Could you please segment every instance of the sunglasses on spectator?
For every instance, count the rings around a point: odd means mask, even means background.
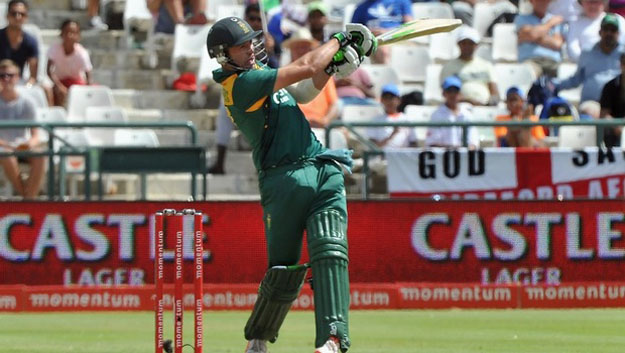
[[[14,77],[18,75],[15,73],[0,73],[0,79],[3,79],[12,78]]]
[[[13,17],[18,17],[18,15],[22,17],[27,17],[28,14],[25,12],[15,11],[11,11],[10,10],[9,15]]]

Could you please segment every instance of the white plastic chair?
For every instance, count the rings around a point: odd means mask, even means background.
[[[345,122],[370,122],[379,117],[384,115],[384,109],[379,105],[346,105],[343,110],[341,119]],[[355,128],[355,131],[359,133],[363,137],[367,138],[367,128],[358,127],[360,128]]]
[[[154,147],[159,147],[159,141],[157,136],[154,130],[150,129],[116,129],[114,135],[114,142],[115,146],[131,146]]]
[[[404,114],[408,120],[416,122],[426,122],[431,120],[432,113],[437,109],[437,106],[429,105],[407,105],[404,110]],[[424,145],[427,133],[427,127],[415,127],[415,132],[418,142],[420,146]]]
[[[197,73],[197,85],[195,93],[191,96],[191,102],[194,107],[200,108],[204,106],[206,102],[206,95],[202,91],[202,85],[213,81],[212,71],[213,71],[221,67],[221,66],[216,59],[210,57],[207,50],[203,50],[200,58],[199,65]]]
[[[195,59],[199,60],[201,58],[202,52],[206,51],[206,39],[211,26],[209,25],[189,25],[177,24],[175,29],[174,38],[174,48],[172,54],[172,70],[179,73],[177,66],[178,60],[183,58],[190,59]]]
[[[442,64],[431,64],[426,67],[426,77],[424,87],[424,104],[434,105],[439,104],[443,102],[442,89],[440,79],[440,74],[442,70]]]
[[[505,110],[503,110],[497,107],[483,106],[473,106],[471,109],[472,117],[472,121],[484,121],[491,122],[495,121],[496,116],[501,114],[505,114]],[[495,145],[496,140],[494,132],[494,128],[491,126],[486,127],[477,127],[478,134],[480,142],[480,146],[484,147],[493,146]]]
[[[502,12],[502,10],[506,12],[514,13],[518,12],[517,8],[511,3],[505,0],[495,2],[485,1],[478,1],[474,6],[473,26],[481,36],[485,35],[490,25]]]
[[[438,2],[419,2],[412,4],[412,10],[414,19],[425,18],[454,19],[453,8],[448,3]]]
[[[217,9],[217,20],[227,17],[236,17],[243,18],[244,16],[245,8],[243,5],[233,4],[229,4],[227,5],[219,5]]]
[[[523,92],[527,92],[536,78],[534,70],[528,64],[518,63],[513,64],[511,63],[496,63],[494,66],[495,74],[500,95],[500,97],[505,97],[507,89],[513,86],[519,87]]]
[[[108,107],[87,107],[86,112],[86,122],[127,122],[128,118],[125,112],[121,107],[110,106]],[[87,128],[86,133],[89,139],[91,145],[102,146],[114,145],[115,141],[115,128]]]
[[[514,23],[503,23],[501,24],[496,24],[493,29],[493,36],[492,57],[494,61],[509,62],[514,62],[518,61],[517,35]]]
[[[446,61],[451,60],[458,57],[460,53],[459,48],[456,41],[456,35],[453,30],[452,32],[442,33],[435,34],[431,36],[428,49],[429,55],[432,60],[442,61]]]
[[[561,126],[558,131],[558,147],[579,148],[590,146],[596,146],[596,130],[594,126]]]
[[[88,86],[74,85],[70,87],[68,97],[68,121],[84,121],[86,117],[86,111],[87,107],[110,106],[115,106],[112,90],[110,88],[103,86]]]
[[[36,113],[36,121],[49,123],[54,122],[63,122],[67,121],[67,111],[62,107],[37,107],[35,111]],[[43,142],[48,142],[49,138],[48,132],[44,129],[40,129],[40,140]]]
[[[424,47],[412,45],[402,45],[398,44],[391,47],[390,65],[399,73],[401,73],[400,80],[403,82],[424,82],[426,73],[425,68],[431,61],[428,50]]]
[[[226,6],[231,5],[234,3],[241,3],[240,1],[224,0],[209,0],[211,1],[207,1],[207,3],[205,11],[205,15],[209,20],[213,21],[217,20],[217,16],[219,12],[219,7],[222,6]]]
[[[571,103],[576,105],[580,103],[582,86],[578,86],[578,87],[571,89],[559,91],[558,96],[562,97]],[[560,79],[565,79],[571,76],[576,72],[577,68],[577,63],[562,63],[558,66],[557,77]]]
[[[400,79],[396,71],[392,66],[375,64],[371,64],[367,65],[363,64],[364,65],[359,66],[366,71],[370,78],[374,86],[373,89],[375,94],[379,97],[381,94],[381,89],[383,85],[391,83],[398,85],[401,83]]]
[[[42,87],[37,85],[28,87],[29,86],[18,85],[16,89],[19,95],[24,96],[31,100],[35,105],[36,108],[45,108],[49,107],[47,98],[45,93]]]
[[[343,28],[347,23],[351,23],[352,18],[354,12],[356,8],[356,4],[355,3],[351,3],[346,5],[345,5],[343,9]]]

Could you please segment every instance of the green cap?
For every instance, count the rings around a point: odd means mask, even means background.
[[[308,12],[309,13],[315,11],[320,11],[323,15],[327,15],[329,11],[327,6],[326,5],[323,1],[314,1],[310,3],[309,4],[307,8]]]
[[[607,13],[603,18],[601,22],[601,28],[602,28],[609,25],[613,26],[617,29],[619,29],[619,21],[617,17],[617,15],[611,13]]]
[[[254,31],[246,21],[237,17],[226,17],[216,22],[209,30],[207,38],[207,47],[210,54],[212,50],[219,48],[224,49],[230,47],[239,45],[252,39],[262,34],[262,31]]]

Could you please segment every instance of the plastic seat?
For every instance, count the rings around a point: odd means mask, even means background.
[[[172,54],[172,71],[180,73],[178,66],[178,61],[182,59],[190,60],[196,60],[199,62],[203,52],[207,51],[206,48],[206,39],[211,26],[209,25],[189,25],[177,24],[175,29],[174,38],[174,48]],[[188,71],[189,67],[184,69]]]
[[[472,117],[472,121],[484,121],[491,122],[495,121],[497,115],[505,114],[505,110],[503,110],[497,107],[483,106],[473,106],[471,109]],[[491,125],[486,127],[477,127],[478,136],[480,141],[480,146],[485,147],[494,146],[496,141],[494,129]]]
[[[245,8],[243,5],[233,4],[222,5],[224,4],[218,6],[217,11],[217,20],[227,17],[236,17],[243,18],[244,16]]]
[[[37,85],[28,87],[26,86],[20,85],[16,87],[17,92],[18,90],[19,95],[24,96],[31,100],[35,105],[36,108],[45,108],[49,107],[47,98],[45,93],[42,87]]]
[[[451,31],[453,32],[441,33],[431,35],[428,51],[431,59],[437,61],[446,61],[451,60],[458,57],[460,53],[456,40],[456,36],[455,31]]]
[[[204,106],[206,102],[206,97],[202,90],[202,85],[213,81],[212,71],[213,71],[221,67],[221,66],[216,59],[210,57],[207,50],[203,50],[200,58],[199,65],[197,73],[197,86],[195,92],[191,98],[191,102],[194,107],[200,108]]]
[[[440,79],[440,75],[442,68],[442,64],[431,64],[426,67],[426,77],[424,87],[424,101],[426,104],[433,105],[439,104],[443,102],[442,89]]]
[[[517,36],[515,26],[513,23],[504,23],[500,24],[496,24],[493,29],[493,36],[492,57],[494,61],[505,62],[517,62],[518,60]]]
[[[62,107],[58,107],[37,107],[35,111],[36,113],[36,121],[41,122],[49,122],[47,123],[56,122],[63,122],[67,121],[67,114],[66,110]],[[40,139],[42,142],[46,142],[49,140],[49,136],[48,132],[44,129],[40,129]]]
[[[110,106],[108,107],[88,107],[86,110],[86,122],[127,122],[128,118],[124,110],[119,107]],[[114,145],[115,141],[115,128],[87,128],[86,133],[89,139],[91,145],[100,146]]]
[[[110,88],[103,86],[88,86],[74,85],[70,87],[68,97],[68,121],[85,121],[86,117],[86,111],[87,107],[115,106],[112,90]]]
[[[381,94],[381,89],[383,85],[391,83],[398,85],[401,83],[400,79],[397,73],[393,67],[388,65],[372,64],[367,65],[363,64],[360,67],[366,71],[370,78],[374,86],[373,89],[375,94],[379,97]]]
[[[503,11],[511,13],[517,13],[518,9],[511,3],[506,0],[493,2],[479,2],[475,3],[474,8],[473,26],[482,37],[487,33],[488,28],[493,22]]]
[[[453,8],[448,3],[438,2],[419,2],[412,4],[412,10],[414,19],[425,18],[452,19],[454,18]]]
[[[401,73],[400,80],[403,82],[424,82],[426,74],[425,69],[426,67],[431,61],[428,50],[424,47],[412,45],[402,45],[399,44],[391,46],[391,51],[390,64],[397,72]]]
[[[534,70],[528,64],[518,63],[513,64],[511,63],[498,63],[494,64],[495,76],[497,79],[497,84],[499,91],[500,97],[505,97],[507,89],[513,86],[519,87],[523,92],[527,92],[536,79]]]
[[[383,108],[379,105],[346,105],[343,110],[341,120],[347,123],[350,122],[370,122],[379,117],[385,114]],[[355,129],[362,137],[367,138],[367,128],[360,127]]]
[[[429,105],[407,105],[404,110],[404,114],[408,120],[416,122],[427,122],[431,120],[432,113],[437,109],[437,106]],[[427,131],[427,127],[415,127],[415,132],[418,142],[420,146],[424,145],[424,142],[426,138]]]
[[[558,147],[577,148],[581,148],[591,146],[596,146],[596,128],[593,126],[563,126],[559,128],[558,135]]]
[[[212,21],[216,21],[219,13],[219,8],[222,6],[226,6],[233,5],[233,3],[236,3],[240,1],[224,0],[211,0],[206,2],[207,3],[206,8],[204,13],[207,18],[208,19]]]
[[[558,95],[573,104],[580,104],[582,85],[572,89],[559,91]],[[577,68],[577,64],[573,63],[561,63],[558,67],[557,75],[558,79],[565,79],[571,76],[576,72]]]
[[[114,135],[114,142],[115,146],[129,146],[152,147],[159,147],[159,141],[157,136],[154,130],[150,129],[116,129]]]

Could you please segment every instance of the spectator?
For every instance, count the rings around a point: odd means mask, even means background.
[[[578,19],[582,11],[580,5],[580,0],[552,0],[549,5],[547,10],[550,14],[555,16],[559,16],[563,18],[565,23],[570,23]]]
[[[460,103],[461,99],[460,91],[462,86],[461,80],[455,76],[450,76],[444,79],[442,86],[444,102],[432,113],[431,122],[435,123],[448,122],[462,122],[471,120],[472,116],[468,108],[464,105]],[[430,127],[427,131],[425,145],[429,147],[458,147],[462,146],[462,131],[461,127]],[[473,126],[465,130],[468,131],[467,142],[469,148],[475,148],[479,146],[479,141],[477,131]]]
[[[0,121],[35,121],[35,108],[32,102],[24,97],[21,97],[15,88],[19,81],[19,67],[9,59],[0,60]],[[0,158],[0,162],[6,176],[17,193],[27,199],[33,199],[38,195],[43,179],[45,171],[45,159],[41,157],[29,157],[24,160],[30,165],[30,173],[26,180],[22,180],[18,164],[19,159],[14,156]],[[30,137],[26,138],[25,129],[0,129],[0,148],[6,152],[35,150],[39,143],[39,130],[33,127],[30,131]]]
[[[400,25],[407,22],[411,21],[413,17],[410,0],[364,0],[359,3],[354,12],[351,22],[356,23],[360,23],[368,27],[376,36]],[[389,49],[383,46],[378,48],[377,52],[371,58],[374,63],[379,63],[384,64],[388,62],[389,56]]]
[[[207,23],[207,19],[205,15],[206,7],[206,0],[146,0],[150,11],[157,14],[157,18],[155,26],[155,32],[159,32],[169,34],[173,34],[177,24],[202,25]]]
[[[213,165],[207,171],[212,174],[225,174],[225,160],[227,152],[227,146],[229,142],[232,130],[234,129],[234,124],[228,115],[222,100],[220,100],[219,110],[217,117],[216,137],[217,153],[216,159]],[[245,19],[250,25],[254,31],[262,30],[262,22],[260,14],[260,7],[256,2],[245,7]],[[276,69],[279,65],[279,57],[275,51],[275,42],[269,33],[264,33],[264,43],[267,56],[267,65]],[[263,55],[258,55],[257,59],[261,60]]]
[[[87,13],[89,17],[89,26],[94,29],[101,30],[108,30],[108,26],[102,19],[99,15],[100,5],[100,0],[89,0],[87,6]]]
[[[516,127],[507,128],[507,127],[494,127],[494,129],[497,145],[500,147],[540,147],[545,145],[541,142],[545,136],[544,129],[540,126],[530,128]],[[515,86],[508,88],[506,95],[506,104],[508,111],[508,115],[500,115],[496,117],[495,121],[519,121],[524,120],[539,121],[538,117],[533,114],[533,106],[527,102],[521,89]]]
[[[606,83],[602,90],[600,100],[601,109],[600,112],[600,117],[604,119],[623,119],[625,116],[625,88],[622,82],[625,75],[625,54],[621,54],[620,60],[621,74]],[[612,128],[606,128],[604,131],[604,142],[607,148],[608,147],[620,146],[621,135],[622,131],[622,126],[616,126]]]
[[[580,0],[582,9],[582,13],[576,21],[570,22],[566,37],[566,46],[569,61],[577,62],[582,51],[591,49],[600,39],[599,33],[601,22],[605,15],[606,0]],[[619,23],[619,28],[625,28],[625,20],[622,16],[617,16]],[[625,31],[619,31],[619,43],[625,43]]]
[[[559,16],[554,16],[546,12],[551,0],[529,0],[533,7],[533,11],[531,14],[519,15],[515,18],[515,22],[518,39],[518,56],[519,62],[526,62],[532,65],[538,77],[544,74],[550,77],[556,77],[558,66],[562,59],[560,52],[564,41],[563,36],[563,18]]]
[[[91,74],[92,66],[88,52],[79,42],[80,38],[80,28],[78,23],[73,20],[65,20],[61,26],[61,35],[62,41],[51,45],[48,51],[48,56],[47,71],[49,76],[53,83],[54,105],[63,106],[65,102],[69,88],[73,85],[88,85],[92,84]]]
[[[579,104],[579,114],[580,120],[591,120],[600,118],[600,113],[601,107],[599,102],[595,101],[585,101]]]
[[[342,105],[367,105],[378,104],[375,100],[375,94],[373,90],[373,84],[366,70],[359,68],[348,77],[341,79],[335,79],[335,84],[337,89],[337,93]]]
[[[462,82],[462,89],[461,93],[464,101],[476,105],[496,105],[499,100],[499,96],[497,86],[494,80],[495,75],[493,64],[475,55],[474,54],[480,39],[478,32],[473,28],[464,25],[458,30],[457,41],[460,52],[459,57],[448,62],[444,65],[441,71],[441,82],[445,78],[451,76],[458,76]]]
[[[320,1],[314,1],[308,4],[308,15],[307,19],[309,28],[314,39],[315,39],[321,43],[327,42],[329,33],[326,33],[326,26],[328,22],[327,14],[329,12],[327,7],[324,2]]]
[[[369,137],[377,146],[382,147],[400,148],[403,147],[416,147],[417,141],[414,127],[386,127],[382,128],[369,128]],[[400,92],[396,85],[392,84],[388,84],[382,87],[381,94],[381,101],[385,114],[375,119],[374,121],[383,122],[396,122],[409,121],[398,109],[400,102]]]
[[[28,17],[28,6],[25,0],[10,0],[7,6],[7,17],[8,23],[7,27],[0,29],[0,60],[9,59],[19,66],[20,76],[23,77],[24,68],[27,63],[29,67],[30,75],[27,84],[31,85],[37,83],[38,65],[38,55],[39,53],[38,44],[35,38],[29,34],[25,32],[22,28]]]
[[[580,101],[584,101],[588,100],[599,101],[602,87],[610,80],[620,73],[620,68],[619,59],[624,49],[618,44],[619,30],[619,21],[616,14],[606,14],[601,22],[601,28],[599,32],[600,37],[600,41],[589,50],[583,51],[579,60],[576,72],[569,78],[555,81],[557,90],[563,90],[573,88],[582,85],[581,97]]]

